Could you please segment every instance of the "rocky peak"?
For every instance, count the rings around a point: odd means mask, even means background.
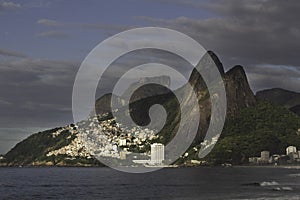
[[[222,76],[223,74],[224,76],[225,71],[224,73],[224,69],[223,65],[217,56],[213,51],[208,51],[207,53],[209,54],[215,63],[219,70]]]
[[[216,54],[209,50],[205,56],[210,56],[213,60],[218,68],[224,82],[227,96],[227,103],[228,107],[227,111],[229,115],[233,115],[237,114],[240,109],[254,105],[255,105],[256,101],[255,97],[249,85],[247,77],[245,71],[241,65],[237,65],[235,66],[225,73],[224,69],[222,64],[216,55]],[[207,88],[205,83],[203,79],[195,68],[191,74],[189,82],[193,85],[200,99],[208,93],[204,92],[208,89]],[[206,105],[210,105],[207,102]]]
[[[224,81],[226,89],[227,99],[228,109],[228,113],[233,115],[238,113],[239,109],[247,107],[252,106],[256,104],[256,100],[254,95],[249,85],[247,77],[245,72],[242,66],[238,65],[237,65],[225,73],[224,77]]]
[[[197,69],[194,69],[191,74],[189,81],[190,84],[194,86],[196,86],[201,90],[206,89],[206,86],[204,81],[202,77],[198,72]],[[222,77],[223,77],[225,73],[224,72],[223,64],[221,63],[219,59],[214,52],[210,51],[208,51],[203,57],[201,61],[201,62],[205,63],[208,58],[208,57],[212,59],[216,65]]]

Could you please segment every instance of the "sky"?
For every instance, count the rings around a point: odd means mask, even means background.
[[[253,92],[264,89],[278,87],[294,91],[300,92],[300,61],[299,57],[300,47],[300,11],[300,1],[284,0],[210,0],[125,0],[121,1],[113,0],[106,1],[86,0],[0,0],[0,150],[0,154],[6,152],[15,144],[35,131],[62,126],[72,123],[72,89],[76,74],[81,62],[96,45],[107,38],[122,31],[133,28],[151,26],[170,28],[186,34],[200,43],[208,50],[212,50],[219,56],[226,70],[238,64],[243,66],[247,74]]]

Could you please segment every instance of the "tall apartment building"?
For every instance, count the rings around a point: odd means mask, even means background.
[[[165,154],[164,145],[159,143],[155,143],[151,145],[151,163],[154,164],[162,164],[162,162],[165,158]]]

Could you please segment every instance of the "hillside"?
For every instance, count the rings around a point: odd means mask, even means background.
[[[62,127],[35,133],[19,143],[14,147],[4,156],[6,160],[2,160],[2,165],[7,166],[28,166],[26,165],[39,166],[41,165],[46,166],[102,166],[102,164],[87,153],[82,149],[77,149],[79,150],[77,155],[75,154],[71,156],[67,154],[51,155],[52,156],[46,155],[50,152],[59,149],[63,148],[75,142],[77,131],[75,130],[73,125],[70,126]]]
[[[281,92],[281,89],[276,89],[279,93],[280,98],[275,95],[273,91],[263,91],[258,93],[256,98],[251,90],[243,67],[238,65],[225,72],[222,64],[215,54],[209,50],[204,60],[211,57],[217,66],[224,81],[227,95],[227,119],[220,139],[214,149],[204,160],[211,164],[218,165],[223,163],[242,164],[247,163],[249,157],[259,155],[261,150],[268,150],[272,153],[284,153],[285,148],[289,145],[300,147],[300,138],[298,129],[300,128],[300,118],[296,115],[288,110],[286,105],[293,105],[289,102],[294,102],[298,98],[297,93]],[[45,131],[34,134],[18,144],[5,155],[2,164],[11,166],[20,165],[47,165],[70,166],[102,166],[85,147],[78,136],[76,126],[71,125],[64,127]],[[164,106],[167,112],[167,120],[166,124],[156,137],[152,136],[149,140],[140,140],[141,144],[128,145],[128,149],[134,152],[145,152],[149,151],[150,144],[154,142],[168,143],[176,133],[181,115],[188,115],[192,121],[197,113],[193,112],[193,108],[198,105],[191,105],[189,100],[190,94],[184,93],[187,98],[184,102],[178,102],[174,94],[162,87],[159,92],[151,96],[149,91],[145,92],[140,87],[134,94],[134,98],[130,105],[130,115],[137,124],[142,125],[148,124],[150,119],[147,112],[152,105],[157,104]],[[210,120],[211,110],[210,97],[206,86],[200,74],[195,69],[191,74],[189,82],[194,88],[197,95],[199,106],[201,107],[199,126],[196,137],[191,147],[187,150],[187,154],[176,161],[176,164],[183,165],[189,164],[192,159],[199,160],[198,155],[198,150],[205,135]],[[125,132],[132,133],[130,130],[124,132],[120,131],[119,126],[112,118],[110,104],[111,94],[107,94],[96,101],[96,110],[97,114],[101,115],[101,130],[106,130],[106,134],[111,136],[111,140],[115,140],[125,134]],[[179,103],[186,103],[191,109],[186,113],[180,113]],[[185,92],[184,87],[178,89],[178,92]],[[130,136],[129,140],[136,140],[137,138]],[[270,102],[270,99],[277,99],[277,102]],[[296,104],[292,109],[299,110]],[[112,147],[108,150],[113,152]],[[88,125],[95,127],[92,123]],[[185,130],[189,132],[189,127]],[[138,130],[147,133],[144,130]]]
[[[229,118],[226,123],[225,127],[221,136],[221,138],[207,159],[211,162],[215,164],[229,163],[236,164],[244,164],[248,162],[248,158],[251,157],[260,156],[260,152],[266,150],[270,151],[271,154],[278,154],[280,155],[285,154],[285,148],[291,145],[296,146],[299,150],[300,146],[300,118],[295,114],[283,107],[275,105],[265,101],[260,101],[256,106],[243,109],[239,115],[233,118]]]
[[[295,92],[279,88],[271,88],[273,89],[269,89],[260,91],[259,90],[256,94],[257,99],[266,100],[278,105],[281,105],[287,108],[291,111],[295,113],[300,116],[300,108],[299,110],[300,104],[300,93]]]

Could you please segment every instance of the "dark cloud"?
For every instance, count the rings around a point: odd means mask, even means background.
[[[45,31],[47,32],[42,32],[37,34],[38,37],[48,38],[52,38],[61,39],[69,38],[71,35],[65,32],[59,31]]]
[[[10,10],[17,9],[21,8],[21,4],[15,3],[11,1],[1,1],[0,4],[0,11],[3,10]]]
[[[63,26],[63,24],[55,20],[47,19],[39,19],[37,22],[37,24],[47,26],[54,27],[58,27]]]
[[[49,8],[55,3],[61,1],[59,0],[50,0],[52,1],[48,0],[30,0],[32,1],[27,1],[23,3],[23,7],[31,9],[34,9],[39,8],[37,9],[44,8]]]
[[[0,127],[52,127],[64,125],[72,122],[72,114],[71,110],[72,100],[72,92],[73,82],[75,78],[76,72],[80,64],[80,62],[60,61],[27,58],[16,61],[8,61],[0,63],[0,82],[1,86],[0,90],[1,94],[5,99],[1,98],[0,105],[1,116],[0,117]]]
[[[1,99],[0,100],[0,105],[4,105],[7,106],[12,105],[12,103],[8,101]]]
[[[296,68],[300,67],[299,57],[300,47],[300,25],[297,19],[300,19],[300,1],[260,0],[247,1],[245,0],[217,0],[206,3],[199,3],[195,1],[180,1],[176,0],[176,4],[200,8],[208,10],[214,14],[213,17],[202,19],[195,19],[184,17],[180,17],[173,19],[158,19],[144,16],[138,18],[148,23],[168,27],[180,31],[189,35],[198,41],[206,48],[216,52],[224,63],[226,70],[234,65],[240,64],[248,67],[266,65],[274,65],[274,68],[269,68],[269,73],[263,75],[265,79],[269,80],[268,74],[273,71],[276,67],[282,65]],[[294,89],[295,82],[300,86],[300,80],[291,80],[288,78],[294,74],[288,70],[286,74],[286,89]],[[162,1],[169,3],[171,1]]]
[[[25,54],[14,51],[9,50],[5,49],[0,49],[0,55],[5,56],[16,57],[25,58],[26,56]]]
[[[1,136],[0,145],[0,154],[4,154],[20,141],[24,139],[33,133],[47,129],[44,127],[26,128],[2,128],[1,126],[0,131],[0,138]]]
[[[300,92],[299,87],[300,82],[299,81],[300,73],[300,69],[299,69],[295,67],[286,66],[260,65],[258,66],[254,66],[246,67],[245,69],[247,73],[252,89],[255,91],[272,88],[282,88],[294,91],[296,91]]]
[[[72,29],[76,28],[77,29],[97,29],[101,30],[118,32],[126,30],[132,28],[134,28],[134,26],[120,25],[107,24],[99,23],[71,23],[63,22],[51,19],[46,19],[45,18],[37,20],[37,24],[48,27],[59,28],[63,28]]]

